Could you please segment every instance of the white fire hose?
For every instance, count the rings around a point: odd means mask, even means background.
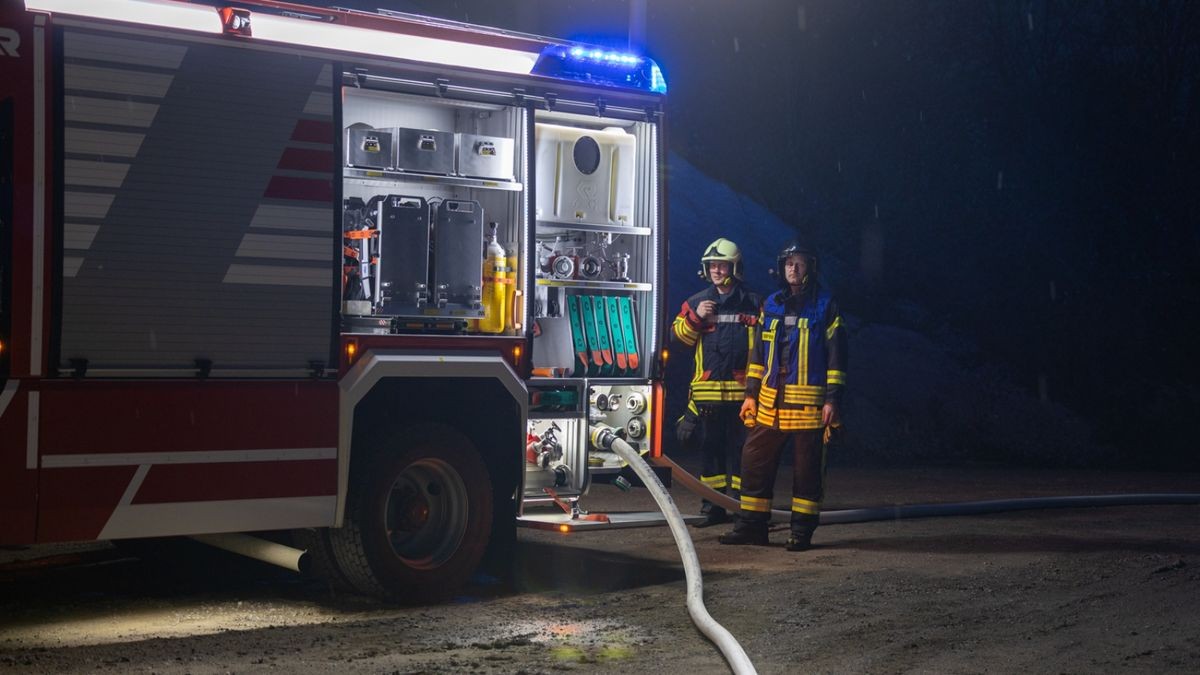
[[[648,489],[666,518],[678,548],[684,566],[687,588],[687,607],[694,624],[722,653],[735,675],[753,674],[757,672],[744,650],[728,630],[715,621],[704,606],[701,572],[698,560],[689,532],[673,500],[657,476],[636,451],[617,435],[614,429],[603,425],[592,425],[591,436],[593,444],[600,448],[611,450],[627,462]]]
[[[973,515],[1035,509],[1147,505],[1185,505],[1200,504],[1200,493],[1138,493],[1123,494],[1021,498],[936,504],[915,504],[826,511],[820,515],[820,525],[845,524],[909,518]],[[664,455],[652,459],[656,465],[670,468],[673,479],[695,494],[736,514],[740,508],[739,502],[706,486],[684,469]],[[790,519],[790,511],[772,509],[772,518],[784,520]]]

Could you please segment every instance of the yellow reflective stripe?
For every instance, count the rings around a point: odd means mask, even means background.
[[[756,416],[756,422],[765,426],[774,426],[775,421],[774,408],[760,405],[759,404]]]
[[[726,475],[704,476],[699,477],[705,485],[711,488],[718,489],[725,488],[728,483]]]
[[[682,342],[690,346],[695,345],[699,336],[699,332],[693,329],[683,317],[677,317],[673,324],[673,330],[678,339]]]
[[[693,391],[692,397],[695,401],[708,402],[716,402],[743,401],[745,397],[744,387],[743,390],[714,392],[700,391]]]
[[[764,406],[770,408],[774,407],[777,395],[777,390],[764,384],[763,383],[758,396],[758,402],[760,406]]]
[[[751,378],[761,379],[765,373],[765,369],[762,365],[756,364],[749,364],[747,371],[747,377],[753,377]]]
[[[797,409],[782,408],[777,411],[780,420],[820,420],[822,416],[822,412],[820,408],[812,407]]]
[[[769,499],[752,497],[740,495],[740,505],[742,509],[749,511],[769,513],[771,509],[771,504]]]
[[[701,380],[703,376],[703,364],[704,360],[703,351],[703,340],[698,340],[695,345],[694,364],[693,382]]]
[[[744,390],[744,385],[734,380],[704,380],[691,383],[693,391],[721,391]]]
[[[820,503],[814,501],[793,497],[791,509],[794,512],[809,515],[819,515],[820,511]]]
[[[778,372],[778,364],[775,363],[775,346],[774,338],[775,336],[774,327],[778,320],[774,318],[771,322],[772,330],[763,332],[763,340],[769,342],[769,346],[765,366],[767,372],[773,369]]]
[[[837,329],[843,325],[841,317],[837,316],[829,325],[826,330],[826,340],[832,340],[835,333]]]
[[[798,320],[797,372],[795,381],[798,383],[804,383],[808,381],[809,320],[805,317]]]
[[[825,391],[824,387],[811,385],[793,385],[789,384],[784,386],[784,394],[783,399],[784,403],[811,406],[818,406],[823,405],[824,401]]]
[[[731,478],[730,485],[734,490],[741,490],[742,485],[741,484],[741,477],[736,475]]]
[[[844,385],[846,381],[846,375],[845,371],[829,370],[827,372],[827,383],[835,385]]]
[[[699,416],[699,411],[693,400],[689,400],[688,405],[688,410],[692,412],[695,415]]]
[[[780,420],[777,428],[781,431],[813,431],[821,429],[821,421],[819,418],[814,420]]]

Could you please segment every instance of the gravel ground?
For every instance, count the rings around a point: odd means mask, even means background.
[[[428,607],[396,607],[345,594],[250,561],[219,555],[172,565],[139,561],[107,545],[41,547],[0,551],[0,673],[554,673],[566,671],[697,673],[729,672],[719,652],[694,628],[686,612],[682,566],[666,527],[573,535],[521,530],[511,583],[480,576],[451,603]],[[1029,511],[981,516],[921,519],[823,527],[809,553],[788,553],[782,546],[786,531],[774,531],[770,548],[718,546],[721,527],[692,531],[703,569],[707,609],[741,642],[760,673],[1027,672],[1200,672],[1200,508],[1195,505]],[[1053,495],[1198,491],[1196,474],[1100,473],[973,468],[912,470],[831,469],[826,508]],[[607,486],[598,486],[588,500],[590,509],[651,509],[649,497],[637,489],[626,498]],[[685,510],[696,508],[697,499],[676,486],[672,494]]]

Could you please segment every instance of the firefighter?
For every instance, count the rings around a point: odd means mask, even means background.
[[[743,475],[739,516],[733,530],[718,538],[721,544],[766,546],[775,479],[783,449],[790,445],[794,454],[790,533],[786,546],[788,551],[807,551],[818,523],[824,488],[825,448],[823,431],[839,425],[838,407],[845,382],[847,350],[845,329],[833,297],[817,282],[817,256],[803,241],[792,241],[778,253],[776,270],[781,289],[767,297],[753,334],[745,400],[740,410],[744,420],[754,420],[742,452]]]
[[[694,349],[694,373],[690,384],[687,410],[677,425],[677,433],[684,447],[699,447],[703,458],[702,483],[719,492],[731,491],[736,499],[741,479],[739,469],[740,451],[746,430],[739,417],[739,406],[745,395],[745,379],[752,326],[757,319],[762,300],[761,296],[747,288],[742,281],[742,256],[737,244],[722,237],[708,246],[701,259],[700,275],[712,284],[686,300],[673,324],[674,340]],[[727,521],[731,518],[724,508],[703,499],[701,512],[706,518],[695,527],[706,527]]]

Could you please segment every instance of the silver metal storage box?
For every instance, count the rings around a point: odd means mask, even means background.
[[[392,146],[393,136],[391,131],[364,127],[353,126],[346,129],[345,149],[346,153],[345,160],[346,166],[362,168],[386,169],[391,167],[393,154]]]
[[[397,127],[393,129],[395,150],[394,166],[397,170],[442,175],[452,175],[454,171],[454,134],[450,132]]]
[[[512,138],[460,133],[458,137],[457,162],[457,171],[459,175],[478,178],[488,178],[509,181],[514,180],[514,142]]]

